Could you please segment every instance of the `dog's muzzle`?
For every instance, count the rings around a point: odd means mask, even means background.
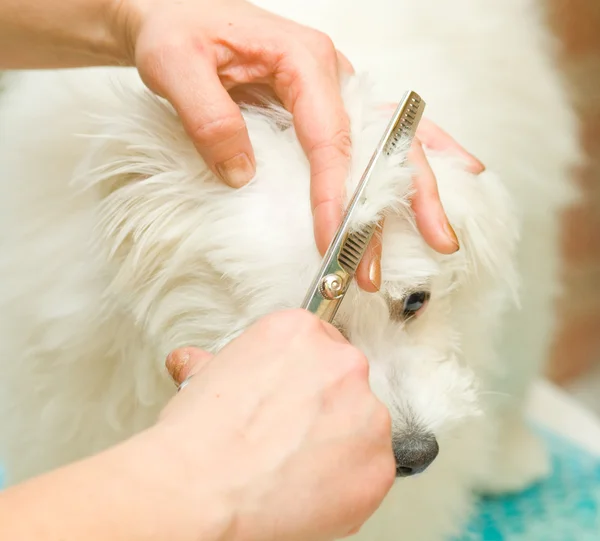
[[[439,447],[436,439],[433,434],[425,432],[415,431],[395,436],[393,440],[393,450],[396,462],[396,477],[407,477],[421,473],[427,469],[435,459],[439,452]]]

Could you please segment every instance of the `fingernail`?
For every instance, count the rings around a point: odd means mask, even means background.
[[[350,530],[347,535],[350,536],[357,534],[360,530],[361,529],[360,526],[356,526]]]
[[[374,256],[370,264],[369,269],[369,279],[372,285],[378,290],[380,289],[381,285],[381,262],[379,256]]]
[[[247,184],[253,177],[255,173],[255,169],[248,156],[246,153],[241,153],[217,165],[216,168],[219,175],[225,183],[234,188],[239,188]]]
[[[471,172],[474,174],[479,174],[485,171],[485,167],[484,164],[475,157],[474,156],[470,156],[471,168]]]
[[[444,230],[446,234],[449,239],[456,247],[457,252],[460,248],[460,244],[457,236],[455,231],[452,226],[448,223],[446,222],[444,226]]]
[[[166,366],[169,373],[172,378],[176,383],[180,383],[180,376],[181,372],[190,359],[190,354],[185,350],[177,350],[170,353],[166,360]]]

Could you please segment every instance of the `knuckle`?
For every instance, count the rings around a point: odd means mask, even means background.
[[[314,45],[315,51],[320,61],[324,61],[328,64],[335,65],[337,66],[337,51],[334,43],[330,36],[323,32],[319,31],[314,31],[312,37],[312,41]]]
[[[339,128],[332,136],[315,144],[310,150],[311,154],[319,153],[324,154],[336,154],[341,155],[346,159],[350,159],[352,154],[352,142],[348,118],[346,114],[340,111],[339,118],[339,123],[343,125],[343,127]]]
[[[197,123],[190,129],[194,140],[203,145],[210,146],[217,144],[226,142],[236,137],[245,131],[246,127],[243,119],[240,113],[236,113],[232,111],[218,118],[205,122]]]
[[[338,130],[332,137],[315,144],[309,150],[307,154],[313,168],[312,176],[314,178],[323,176],[331,170],[346,169],[348,163],[352,158],[352,143],[349,126]],[[342,119],[342,123],[346,122]]]
[[[365,354],[353,346],[349,345],[344,345],[345,369],[347,374],[353,376],[362,381],[368,381],[369,373],[369,362]]]

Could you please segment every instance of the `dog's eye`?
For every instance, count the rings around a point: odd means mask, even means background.
[[[404,299],[403,306],[403,316],[405,320],[409,318],[417,315],[423,311],[428,302],[431,294],[427,291],[418,291],[410,294]]]

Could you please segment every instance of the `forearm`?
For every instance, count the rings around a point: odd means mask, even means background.
[[[0,0],[0,69],[55,68],[75,67],[92,65],[121,64],[124,60],[112,23],[115,13],[118,8],[118,0]]]
[[[190,540],[219,541],[226,529],[223,508],[217,508],[217,499],[213,493],[203,499],[186,486],[186,481],[177,469],[181,467],[150,437],[145,434],[126,443],[93,457],[29,481],[0,493],[0,538],[15,541],[140,541]]]

